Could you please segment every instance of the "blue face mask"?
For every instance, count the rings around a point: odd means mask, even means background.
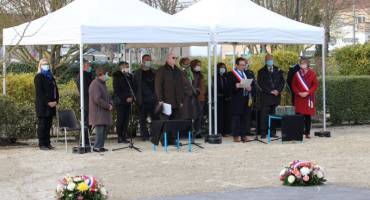
[[[273,60],[267,60],[266,63],[266,65],[271,67],[272,65],[273,67]]]
[[[110,77],[109,76],[107,72],[104,77],[104,81],[108,81]]]

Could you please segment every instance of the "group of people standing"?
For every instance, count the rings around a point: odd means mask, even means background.
[[[234,142],[247,142],[246,135],[251,131],[252,109],[257,113],[255,118],[256,122],[256,131],[261,135],[261,139],[266,138],[268,125],[268,116],[275,113],[276,107],[280,105],[282,93],[286,84],[283,71],[277,67],[274,63],[272,55],[268,54],[265,57],[265,65],[259,70],[256,79],[254,74],[249,68],[249,64],[247,59],[241,57],[236,59],[234,68],[228,73],[225,63],[220,63],[217,65],[218,69],[217,86],[218,123],[218,133],[225,135],[232,134]],[[301,57],[300,62],[289,70],[287,81],[292,98],[292,103],[295,108],[296,114],[303,115],[305,123],[304,134],[306,138],[310,138],[311,118],[315,113],[315,92],[318,87],[318,83],[316,73],[310,66],[309,60],[305,57]],[[243,79],[251,79],[251,85],[242,85]],[[276,130],[273,126],[271,129],[271,137],[276,137]]]
[[[206,88],[201,70],[201,61],[196,59],[182,58],[177,66],[177,57],[172,53],[166,58],[166,63],[157,70],[153,68],[152,60],[150,55],[143,55],[140,67],[134,73],[130,73],[128,62],[119,62],[119,69],[113,73],[113,97],[109,94],[106,83],[110,79],[107,69],[102,66],[96,67],[94,79],[92,67],[88,61],[84,59],[83,68],[84,100],[85,144],[89,145],[88,128],[94,127],[96,135],[93,150],[97,152],[108,151],[104,147],[104,143],[109,127],[112,123],[112,112],[114,108],[117,112],[116,129],[119,143],[128,143],[128,125],[134,103],[138,108],[139,114],[140,132],[143,140],[148,140],[150,136],[148,122],[152,120],[164,120],[183,119],[192,121],[194,134],[198,138],[202,136],[202,127],[205,103],[207,97]],[[273,56],[268,54],[265,58],[265,66],[258,71],[257,78],[249,68],[248,60],[243,58],[237,58],[233,69],[228,73],[225,63],[217,63],[218,74],[217,78],[218,132],[225,136],[231,134],[235,142],[247,142],[246,134],[250,133],[252,105],[258,108],[259,118],[259,132],[264,139],[267,133],[267,118],[269,114],[274,114],[276,106],[280,104],[281,94],[285,85],[283,73],[273,62]],[[52,119],[56,114],[56,110],[59,100],[58,88],[50,69],[50,63],[45,59],[41,59],[38,68],[38,72],[35,78],[36,98],[36,111],[38,119],[38,129],[39,147],[43,150],[49,150],[54,148],[50,142],[50,131],[52,124]],[[310,67],[309,60],[301,57],[300,63],[290,70],[288,74],[288,85],[293,94],[292,100],[298,114],[304,115],[305,121],[305,132],[306,138],[310,138],[311,116],[315,114],[315,92],[318,86],[318,82],[314,70]],[[172,111],[170,116],[163,114],[160,108],[163,103],[170,104]],[[246,78],[251,80],[249,85],[242,84]],[[80,79],[78,75],[76,82],[79,88]],[[272,130],[272,137],[276,136],[274,128]]]

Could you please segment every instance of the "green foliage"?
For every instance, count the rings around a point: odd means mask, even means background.
[[[336,62],[339,66],[339,71],[341,75],[370,75],[370,43],[365,43],[367,44],[358,44],[344,47],[340,49],[336,50],[335,55]]]
[[[37,70],[38,69],[34,66],[22,63],[9,63],[11,64],[7,65],[7,72],[10,73],[35,73]]]
[[[299,60],[299,56],[296,52],[290,51],[289,51],[278,50],[273,52],[274,60],[274,64],[287,73],[288,72],[290,67],[293,65],[297,64]]]
[[[7,95],[13,98],[16,102],[20,103],[33,104],[34,102],[35,97],[34,78],[35,74],[33,73],[25,73],[23,74],[8,74],[7,77]],[[2,86],[0,90],[2,94]]]
[[[15,99],[10,97],[0,96],[0,137],[4,138],[13,139],[23,139],[34,138],[36,135],[36,123],[35,119],[34,108],[32,105],[23,103],[17,103]]]
[[[327,109],[330,115],[329,120],[334,124],[340,124],[344,122],[355,123],[364,122],[368,122],[370,119],[370,76],[329,76],[326,80],[327,90],[326,88],[327,96]],[[322,111],[322,86],[321,84],[317,93],[317,108]]]

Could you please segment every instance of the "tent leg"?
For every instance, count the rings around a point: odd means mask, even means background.
[[[80,43],[80,106],[81,118],[80,123],[81,121],[81,126],[82,144],[82,148],[85,148],[85,136],[84,132],[85,128],[84,115],[85,114],[84,111],[84,92],[83,69],[83,43]]]
[[[3,96],[6,96],[6,88],[7,90],[6,85],[6,60],[7,62],[6,55],[6,45],[3,45],[3,67],[2,80],[3,78],[2,83],[2,92]]]
[[[214,44],[214,49],[213,53],[214,59],[214,78],[213,76],[214,84],[213,82],[214,88],[213,94],[214,102],[214,134],[216,135],[218,134],[217,119],[218,115],[217,117],[217,44]]]
[[[131,47],[128,52],[128,55],[129,59],[128,57],[129,68],[129,72],[132,72],[132,60]]]
[[[326,73],[325,75],[326,71],[325,60],[326,59],[325,50],[325,43],[323,43],[322,46],[322,74],[323,90],[323,130],[326,131]]]
[[[208,111],[209,119],[208,118],[209,125],[209,135],[212,135],[212,94],[211,83],[212,85],[211,79],[212,81],[211,72],[211,53],[211,43],[208,43]]]
[[[232,65],[233,69],[235,67],[236,53],[236,44],[233,44],[233,67]]]

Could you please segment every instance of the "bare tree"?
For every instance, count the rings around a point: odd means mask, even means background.
[[[179,5],[180,5],[178,0],[141,0],[144,2],[153,7],[158,8],[167,13],[171,14],[171,15],[176,13],[178,11]]]

